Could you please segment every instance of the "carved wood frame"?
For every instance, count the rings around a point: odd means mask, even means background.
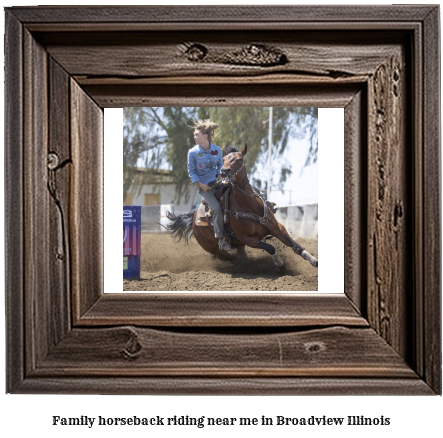
[[[441,394],[440,225],[440,131],[439,6],[309,7],[207,7],[209,20],[195,31],[192,11],[184,7],[6,8],[5,158],[7,349],[7,391],[12,393],[287,394]],[[142,105],[288,105],[345,107],[345,203],[346,249],[345,295],[162,295],[103,294],[103,229],[102,206],[103,108]]]

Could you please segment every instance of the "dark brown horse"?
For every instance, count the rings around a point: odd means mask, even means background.
[[[254,191],[249,182],[244,163],[244,157],[247,152],[247,146],[240,152],[233,152],[225,156],[223,166],[221,170],[221,177],[226,184],[229,180],[232,187],[229,194],[229,208],[224,210],[224,214],[229,216],[228,230],[232,248],[236,248],[240,256],[245,254],[245,245],[253,248],[262,249],[269,253],[274,260],[275,268],[279,271],[284,267],[284,263],[281,259],[272,245],[263,241],[266,236],[274,236],[286,245],[292,248],[294,252],[310,262],[313,266],[318,267],[318,261],[289,236],[284,226],[277,222],[272,211],[264,200]],[[168,217],[171,221],[167,228],[168,232],[178,239],[184,238],[187,242],[193,234],[197,241],[203,249],[210,253],[225,259],[234,258],[231,254],[219,248],[219,241],[215,236],[212,227],[196,225],[197,211],[179,216],[168,213]]]

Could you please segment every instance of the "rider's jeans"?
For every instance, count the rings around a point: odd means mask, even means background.
[[[216,189],[213,189],[209,192],[205,192],[199,188],[199,192],[202,197],[207,201],[211,210],[211,216],[212,216],[215,235],[216,238],[222,238],[224,234],[223,233],[223,215],[221,209],[220,203],[215,196]]]

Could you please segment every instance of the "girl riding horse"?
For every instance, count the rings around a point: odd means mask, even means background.
[[[193,234],[197,241],[204,250],[225,259],[232,246],[237,249],[240,255],[245,255],[245,245],[253,248],[262,249],[269,253],[273,260],[277,271],[282,271],[284,263],[273,246],[263,241],[268,236],[275,236],[286,245],[292,248],[295,253],[310,262],[314,267],[318,267],[318,260],[305,250],[289,236],[284,226],[277,222],[274,216],[272,207],[252,187],[249,182],[244,163],[244,157],[247,152],[247,146],[240,152],[232,152],[225,156],[220,164],[221,152],[219,147],[212,144],[209,140],[213,140],[213,130],[219,126],[207,120],[195,123],[194,138],[197,145],[188,152],[188,170],[192,181],[199,185],[200,193],[210,206],[213,217],[214,232],[211,227],[197,225],[197,211],[177,216],[171,213],[167,213],[170,223],[167,227],[168,233],[180,240],[183,236],[187,242]],[[220,178],[226,183],[230,183],[232,188],[229,194],[229,208],[225,208],[225,213],[230,215],[230,219],[227,228],[228,239],[224,235],[222,210],[219,202],[215,196],[215,189],[210,187],[217,181],[221,183]]]
[[[188,151],[187,161],[188,173],[192,183],[198,185],[200,194],[210,207],[213,220],[214,233],[216,239],[220,239],[224,237],[223,226],[223,217],[220,204],[215,195],[216,188],[213,187],[220,176],[220,170],[223,164],[223,155],[219,146],[212,144],[214,137],[214,131],[220,126],[207,119],[194,122],[194,140],[197,145]],[[221,245],[221,249],[225,251],[231,251],[231,246],[228,240]]]

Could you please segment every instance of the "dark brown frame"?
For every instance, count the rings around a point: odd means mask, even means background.
[[[282,394],[441,394],[440,115],[439,6],[267,7],[206,7],[207,20],[196,31],[191,8],[154,6],[148,7],[6,8],[6,132],[5,141],[7,356],[7,392],[17,393]],[[161,295],[103,294],[103,233],[102,206],[103,107],[170,105],[298,105],[345,107],[345,192],[346,260],[345,295]]]

